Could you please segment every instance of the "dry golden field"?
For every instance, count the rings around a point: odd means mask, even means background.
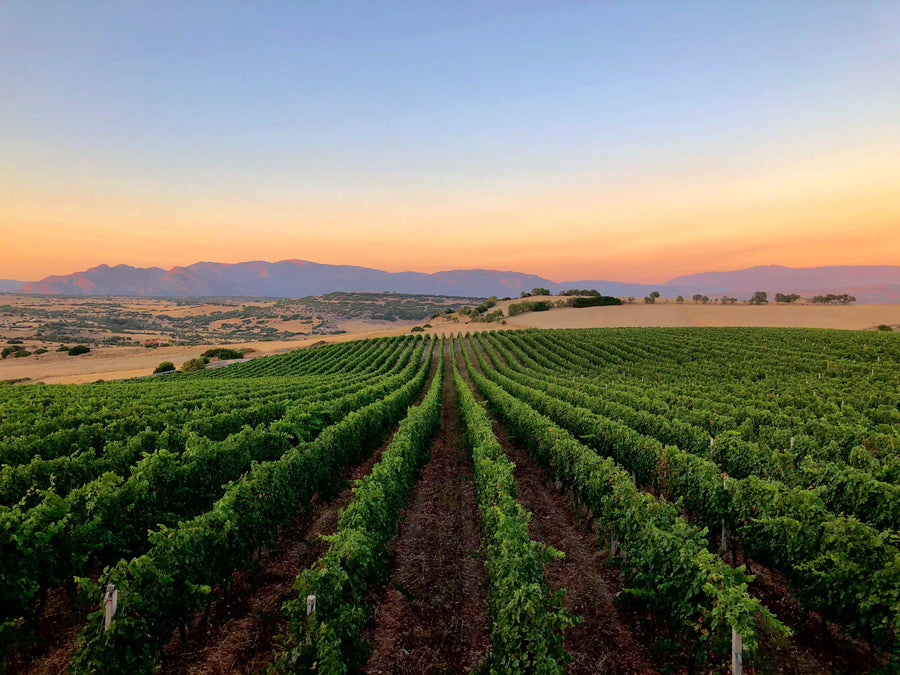
[[[434,318],[426,332],[434,334],[517,328],[545,328],[729,326],[807,327],[853,330],[868,330],[885,323],[900,328],[900,304],[831,306],[811,305],[784,306],[772,304],[762,306],[701,304],[662,302],[654,305],[628,304],[620,306],[581,308],[557,308],[549,311],[525,313],[506,319],[506,324],[490,323],[468,323],[463,316],[458,322]],[[91,353],[76,357],[54,351],[21,359],[8,358],[0,362],[0,380],[27,378],[30,382],[59,383],[83,383],[148,375],[161,361],[171,361],[177,366],[217,344],[149,348],[127,346],[93,347]],[[307,347],[320,342],[334,342],[407,333],[417,323],[408,321],[382,322],[348,320],[340,322],[340,328],[348,332],[337,335],[315,335],[286,341],[253,341],[228,344],[234,348],[248,347],[257,350],[248,359]],[[497,306],[507,314],[508,305],[516,300],[500,302]]]

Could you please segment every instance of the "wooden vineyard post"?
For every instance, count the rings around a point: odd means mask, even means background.
[[[110,630],[109,629],[113,618],[117,610],[117,591],[114,584],[108,584],[106,587],[106,591],[104,599],[104,631]]]
[[[610,535],[610,551],[611,557],[615,557],[617,553],[617,541],[614,537],[614,535]]]
[[[316,605],[316,597],[313,593],[307,596],[306,603],[306,612],[308,620],[315,611]]]
[[[727,551],[726,536],[726,525],[724,517],[721,522],[721,540],[720,551]],[[727,475],[723,473],[723,491],[727,491]]]
[[[742,638],[733,627],[732,630],[732,662],[731,671],[732,675],[742,675],[743,671],[742,662]]]

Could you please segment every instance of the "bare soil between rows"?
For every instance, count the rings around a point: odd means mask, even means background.
[[[278,537],[276,544],[265,550],[244,569],[235,573],[231,590],[214,603],[206,620],[198,616],[183,642],[177,632],[163,651],[162,673],[173,674],[192,673],[208,675],[230,673],[255,673],[271,662],[275,644],[273,639],[287,628],[280,605],[291,596],[293,582],[298,574],[315,562],[328,546],[320,536],[335,533],[339,511],[351,501],[353,481],[367,476],[393,438],[396,426],[376,450],[362,462],[343,471],[340,476],[345,485],[331,500],[316,496],[309,510],[297,516]],[[47,675],[65,672],[76,640],[84,624],[83,615],[68,608],[63,589],[55,589],[41,625],[41,645],[30,649],[13,667],[12,671],[37,675]],[[429,378],[416,404],[420,403],[430,383]],[[434,376],[437,367],[432,363],[430,378]]]
[[[587,529],[582,516],[563,495],[558,492],[535,461],[518,445],[511,441],[503,425],[494,420],[493,431],[507,455],[513,461],[518,502],[532,514],[528,532],[533,540],[547,544],[564,553],[565,557],[547,564],[544,577],[551,590],[565,589],[564,604],[567,609],[581,618],[581,623],[564,631],[564,648],[573,659],[566,667],[566,672],[579,675],[605,673],[623,675],[659,673],[660,667],[651,656],[646,636],[636,633],[632,628],[639,616],[615,605],[613,601],[622,588],[619,572],[608,564],[610,554],[598,545],[595,535]],[[460,370],[477,397],[481,401],[465,369]]]
[[[489,652],[489,628],[486,572],[480,552],[482,542],[473,475],[460,423],[449,366],[449,344],[445,353],[446,366],[442,392],[441,429],[430,449],[431,460],[422,468],[421,478],[415,485],[405,517],[389,549],[390,581],[370,596],[374,609],[363,636],[374,647],[364,671],[371,674],[469,673],[479,668]]]

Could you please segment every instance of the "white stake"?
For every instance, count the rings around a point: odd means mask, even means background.
[[[110,628],[111,622],[117,610],[117,590],[114,584],[108,584],[106,587],[106,591],[104,599],[104,632]]]
[[[732,667],[731,669],[732,675],[742,675],[743,671],[742,665],[742,638],[733,627],[732,632]]]
[[[306,613],[308,617],[315,612],[316,604],[316,597],[313,593],[307,596],[306,607]]]

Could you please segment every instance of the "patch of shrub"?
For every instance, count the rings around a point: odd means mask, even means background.
[[[514,316],[522,313],[529,312],[547,311],[552,308],[550,302],[546,301],[522,301],[524,302],[511,303],[508,308],[509,316]]]
[[[7,340],[7,344],[10,345],[22,345],[24,340],[16,338],[12,338]]]
[[[46,353],[49,351],[45,348],[42,347],[37,349],[32,353],[36,355]]]
[[[32,354],[20,346],[6,346],[0,353],[0,358],[5,359],[11,355],[15,358],[25,357]]]
[[[597,295],[599,296],[579,297],[572,298],[572,307],[579,308],[597,306],[602,306],[623,305],[622,301],[618,298],[609,296]]]
[[[882,331],[890,332],[894,330],[893,329],[890,325],[884,324],[880,324],[875,330]]]
[[[194,372],[202,370],[206,368],[206,362],[201,358],[195,358],[187,361],[183,364],[181,369],[183,373]]]
[[[77,345],[68,349],[67,352],[69,356],[76,356],[90,352],[92,350],[86,345]]]
[[[415,326],[411,328],[411,332],[423,332],[425,329],[421,326]]]
[[[171,362],[165,361],[159,364],[154,370],[153,373],[155,374],[174,371],[176,366]]]
[[[69,348],[68,347],[64,345],[60,345],[56,350],[58,352],[67,352]]]
[[[202,357],[206,359],[222,360],[243,359],[243,352],[238,350],[221,347],[219,348],[213,348],[203,352]]]

